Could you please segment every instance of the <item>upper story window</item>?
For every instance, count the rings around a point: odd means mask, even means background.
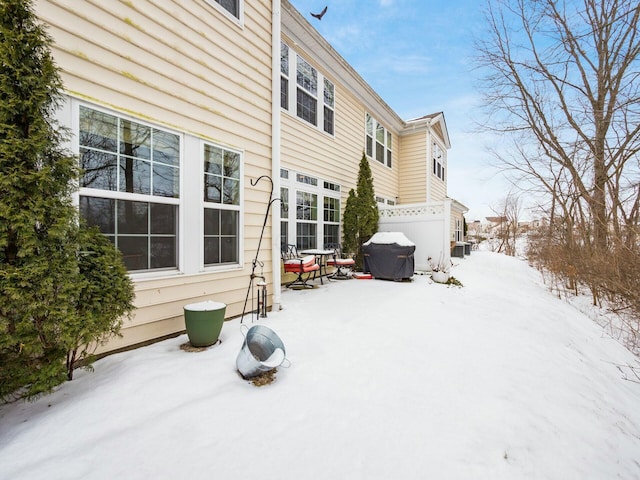
[[[219,8],[222,8],[232,16],[241,21],[243,6],[243,0],[205,0],[209,3]]]
[[[289,47],[285,44],[281,42],[281,108],[288,109],[289,101],[289,77]]]
[[[324,125],[323,127],[325,132],[334,135],[334,85],[329,81],[325,77],[324,82],[324,108],[323,112],[324,116]]]
[[[314,125],[317,125],[317,71],[307,62],[303,58],[298,56],[297,59],[297,107],[296,112],[298,117]]]
[[[365,134],[366,152],[367,156],[374,159],[383,164],[392,167],[392,134],[384,126],[368,113],[365,114]]]
[[[444,181],[445,179],[445,165],[444,152],[436,142],[433,142],[432,154],[433,170],[433,174],[439,178]]]
[[[285,43],[281,43],[281,107],[307,122],[329,134],[334,135],[335,115],[335,85],[324,76],[306,60],[288,47]],[[292,105],[291,98],[295,98],[295,105]],[[295,78],[295,83],[290,82],[291,78]]]

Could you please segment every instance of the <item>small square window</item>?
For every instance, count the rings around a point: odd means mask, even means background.
[[[219,5],[233,16],[238,19],[240,19],[240,10],[241,0],[212,0]],[[211,3],[211,0],[208,1]]]

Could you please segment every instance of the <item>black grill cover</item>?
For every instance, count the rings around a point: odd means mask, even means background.
[[[415,245],[411,242],[401,233],[390,232],[382,232],[373,236],[369,241],[364,244],[362,248],[364,256],[364,272],[369,273],[375,278],[399,281],[413,277],[415,265],[414,257]],[[395,239],[399,241],[391,241]]]

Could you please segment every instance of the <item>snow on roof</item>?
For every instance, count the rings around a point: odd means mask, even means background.
[[[369,241],[365,242],[364,245],[375,244],[397,244],[403,246],[415,246],[415,244],[410,240],[401,232],[378,232],[373,235]]]

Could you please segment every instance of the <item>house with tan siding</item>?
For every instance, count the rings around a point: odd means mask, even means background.
[[[284,200],[281,215],[281,243],[295,244],[300,248],[319,248],[328,243],[340,243],[340,216],[350,189],[356,186],[359,161],[364,151],[370,161],[375,191],[381,214],[380,231],[403,231],[416,245],[416,268],[427,269],[427,257],[449,261],[453,244],[463,241],[463,215],[468,208],[447,196],[447,151],[451,146],[443,113],[439,112],[408,121],[401,119],[289,2],[282,1],[282,37],[280,58],[282,151],[281,156],[281,195]]]
[[[355,187],[360,159],[364,151],[370,160],[377,199],[383,214],[380,229],[403,228],[405,208],[442,208],[437,241],[454,239],[455,218],[465,208],[446,196],[446,153],[450,146],[443,113],[403,121],[287,0],[251,2],[240,0],[145,0],[136,2],[91,0],[36,0],[36,12],[54,40],[53,55],[61,71],[66,96],[57,118],[70,132],[68,148],[77,155],[84,171],[75,200],[83,217],[96,226],[119,248],[136,287],[135,316],[123,326],[123,337],[112,340],[103,350],[112,351],[184,331],[183,307],[190,303],[211,299],[227,304],[227,319],[241,315],[255,259],[268,284],[270,308],[280,307],[280,243],[316,248],[341,240],[341,219],[349,190]],[[265,217],[270,196],[281,198]],[[432,234],[422,229],[419,236]]]

